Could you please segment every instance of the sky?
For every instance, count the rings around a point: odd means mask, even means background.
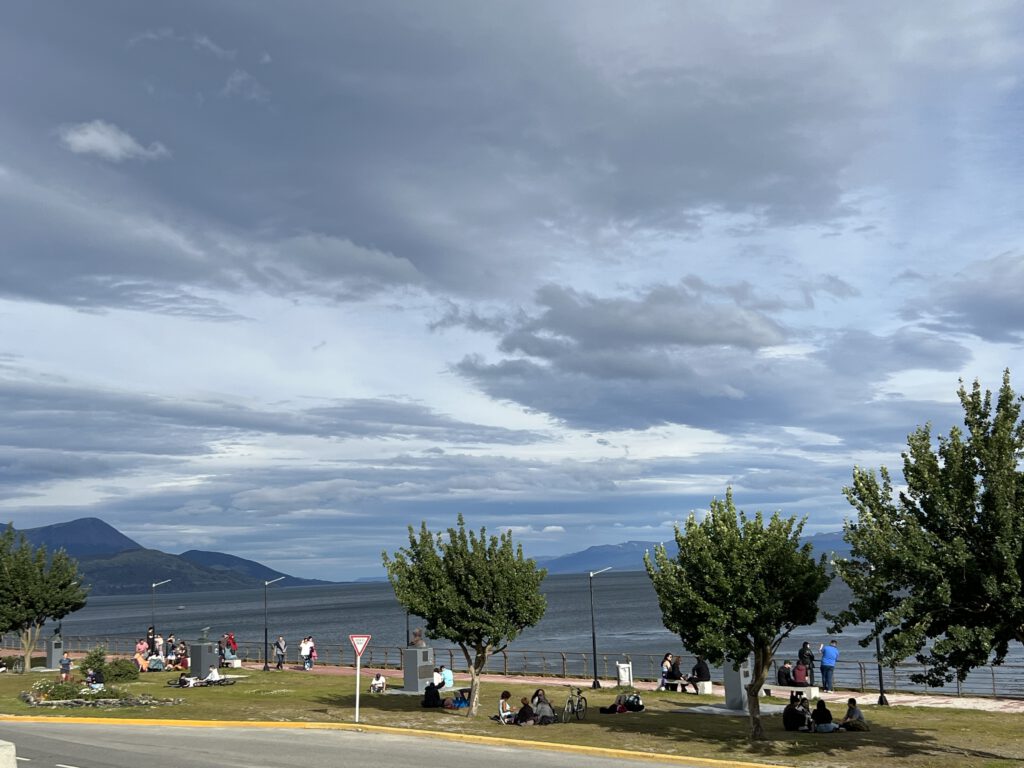
[[[462,514],[470,527],[510,531],[529,556],[557,555],[599,544],[670,539],[675,525],[732,487],[739,508],[807,517],[805,533],[835,531],[854,513],[842,494],[854,466],[899,468],[907,434],[929,421],[940,433],[961,422],[958,379],[997,389],[1003,369],[1020,372],[1024,329],[1022,234],[1024,8],[1015,2],[913,3],[537,1],[113,3],[10,3],[0,30],[0,453],[0,519],[23,529],[94,515],[150,548],[223,550],[305,578],[344,579],[381,574],[381,554],[406,544],[408,525],[446,529]]]

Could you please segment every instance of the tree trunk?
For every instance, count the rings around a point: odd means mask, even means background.
[[[469,649],[465,646],[460,644],[464,654],[471,677],[470,702],[466,717],[475,717],[478,712],[479,702],[480,676],[488,661],[490,648],[474,648],[475,656],[471,657]]]
[[[23,655],[23,672],[27,673],[31,671],[31,657],[42,627],[33,625],[21,631],[20,636],[21,647]]]
[[[750,738],[752,742],[764,739],[764,733],[761,718],[759,696],[766,680],[768,670],[772,656],[771,650],[767,648],[754,648],[754,667],[751,681],[747,687],[748,711],[750,719]]]

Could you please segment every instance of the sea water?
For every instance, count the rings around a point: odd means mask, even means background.
[[[264,588],[232,591],[178,594],[158,592],[154,600],[151,594],[90,597],[85,608],[63,619],[63,636],[139,638],[153,622],[160,633],[194,641],[208,627],[207,635],[214,639],[231,630],[240,641],[262,642],[264,625]],[[281,588],[273,585],[266,590],[266,623],[271,639],[283,635],[295,645],[303,636],[314,635],[320,645],[347,644],[348,634],[371,634],[373,646],[403,646],[406,640],[407,616],[388,582],[356,582],[331,585]],[[645,572],[606,572],[593,579],[593,614],[599,654],[608,656],[650,654],[681,651],[680,638],[665,628],[652,584]],[[526,630],[510,644],[510,649],[590,653],[592,645],[590,592],[587,574],[548,576],[542,584],[548,607],[539,624]],[[793,656],[802,641],[809,640],[814,647],[829,640],[826,618],[820,617],[814,625],[796,629],[781,651]],[[843,584],[833,584],[819,603],[824,612],[835,612],[847,606],[850,594]],[[843,643],[844,659],[873,659],[873,649],[861,649],[855,641],[859,634]],[[408,618],[412,629],[422,622],[415,616]]]

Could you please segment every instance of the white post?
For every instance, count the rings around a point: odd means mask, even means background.
[[[355,722],[359,723],[359,714],[360,692],[361,685],[360,674],[360,670],[361,654],[357,654],[356,658],[355,691]]]

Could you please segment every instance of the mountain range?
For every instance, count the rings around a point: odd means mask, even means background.
[[[176,555],[144,547],[98,518],[81,518],[69,522],[19,531],[35,546],[45,545],[49,551],[61,548],[78,561],[83,580],[93,595],[132,594],[149,591],[154,583],[170,579],[169,583],[161,588],[162,592],[177,593],[258,587],[266,581],[281,577],[280,586],[292,586],[326,584],[331,582],[290,576],[256,562],[224,553],[192,550]]]
[[[281,578],[280,586],[324,585],[332,582],[290,576],[254,561],[221,552],[191,550],[175,555],[144,547],[98,518],[82,518],[73,521],[19,531],[35,546],[45,545],[51,551],[61,548],[78,560],[83,579],[94,595],[137,594],[150,590],[153,583],[170,580],[160,591],[167,593],[179,593],[260,587],[266,581]],[[665,542],[647,541],[630,541],[619,544],[595,546],[565,555],[534,558],[552,574],[586,573],[607,568],[623,571],[643,570],[643,554],[663,542],[670,557],[677,553],[675,540]],[[829,532],[803,538],[814,547],[816,558],[822,554],[844,557],[849,555],[849,546],[842,538],[842,532]],[[378,581],[385,577],[367,577],[359,581]]]

